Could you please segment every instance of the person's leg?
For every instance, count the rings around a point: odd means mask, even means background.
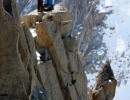
[[[44,11],[52,11],[54,8],[54,0],[47,0],[46,5],[44,7]]]
[[[38,12],[43,12],[43,0],[38,0],[38,8],[37,6]]]
[[[52,5],[54,5],[54,0],[47,0],[47,4]]]

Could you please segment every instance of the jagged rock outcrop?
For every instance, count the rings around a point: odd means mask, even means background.
[[[4,2],[1,0],[0,3],[0,40],[0,77],[0,99],[3,100],[17,100],[17,99],[21,100],[25,100],[27,97],[27,96],[29,89],[30,82],[29,79],[29,74],[26,68],[22,62],[19,50],[18,48],[19,44],[19,40],[20,34],[24,34],[21,32],[21,28],[19,25],[18,21],[15,20],[18,19],[18,16],[14,16],[18,13],[13,10],[14,9],[16,9],[15,5],[14,7],[15,1],[11,0],[4,0]],[[6,9],[6,7],[10,7],[12,9]],[[6,2],[6,4],[7,5],[3,4]]]
[[[39,93],[39,89],[41,91],[45,91],[38,79],[37,79],[35,70],[34,70],[36,67],[36,62],[35,45],[34,41],[29,30],[25,25],[21,26],[20,21],[20,19],[17,10],[16,1],[14,0],[1,0],[0,3],[0,26],[1,24],[0,31],[1,29],[0,36],[1,34],[0,41],[0,66],[1,70],[0,71],[0,99],[3,100],[26,100],[36,97],[40,99],[47,100],[47,97],[45,93],[43,94]]]
[[[23,29],[26,41],[28,48],[29,54],[28,65],[28,69],[27,69],[29,73],[30,81],[31,82],[30,85],[30,90],[28,96],[29,96],[29,100],[36,100],[34,99],[43,100],[47,100],[48,98],[47,94],[44,87],[41,82],[41,80],[38,76],[38,72],[37,68],[38,70],[37,64],[36,53],[36,49],[34,40],[32,36],[28,27],[23,23],[22,25],[22,29]]]
[[[103,65],[102,69],[98,74],[97,78],[96,79],[96,86],[91,90],[90,91],[90,100],[113,100],[113,99],[115,95],[115,93],[117,82],[114,76],[113,72],[111,68],[110,63],[108,60],[105,65]]]
[[[60,8],[55,12],[50,13],[43,16],[35,15],[28,15],[21,17],[22,23],[20,23],[20,19],[17,11],[16,0],[1,0],[0,3],[0,33],[1,37],[0,38],[0,69],[1,67],[0,74],[0,100],[88,100],[87,89],[87,80],[79,58],[77,52],[77,45],[75,41],[75,38],[68,34],[69,30],[70,30],[72,25],[72,20],[66,8]],[[36,29],[37,37],[33,38],[30,32],[28,27],[32,27]],[[40,60],[37,62],[36,55],[36,49],[40,54]]]
[[[103,1],[101,0],[80,0],[80,3],[79,0],[63,0],[63,5],[68,9],[72,16],[73,22],[73,27],[71,31],[71,34],[77,37],[76,39],[78,43],[78,52],[80,56],[81,61],[83,62],[83,66],[88,76],[89,86],[90,85],[94,85],[93,84],[94,77],[89,77],[90,76],[97,73],[97,72],[100,67],[100,65],[104,62],[101,62],[105,59],[107,52],[106,44],[103,43],[103,34],[105,34],[106,33],[102,33],[103,27],[105,27],[105,25],[103,22],[104,18],[105,20],[106,13],[104,12],[99,12],[97,8],[98,4]]]
[[[59,50],[60,49],[55,48],[55,47],[60,45],[56,42],[53,41],[55,40],[59,42],[63,39],[63,42],[59,44],[64,44],[64,47],[63,46],[60,48],[64,48],[65,48],[65,53],[66,53],[68,61],[66,60],[64,61],[69,63],[68,64],[70,72],[77,71],[77,69],[75,69],[76,63],[71,63],[75,61],[75,57],[79,62],[79,57],[75,56],[75,53],[76,51],[77,53],[77,48],[73,48],[75,47],[75,38],[70,37],[73,35],[77,37],[76,41],[78,42],[78,50],[81,56],[80,57],[80,61],[81,59],[83,63],[84,61],[84,67],[87,73],[93,74],[93,73],[97,72],[97,66],[99,66],[102,62],[102,60],[107,53],[106,54],[105,44],[102,43],[103,36],[100,33],[102,29],[101,27],[105,27],[103,22],[102,21],[107,13],[101,12],[103,13],[99,13],[96,8],[96,4],[100,2],[100,0],[81,0],[79,3],[79,0],[63,0],[63,5],[68,9],[71,14],[71,18],[66,16],[66,14],[63,10],[65,11],[65,9],[62,10],[63,13],[59,12],[53,12],[44,16],[43,17],[41,22],[41,18],[38,20],[37,19],[38,16],[32,18],[31,17],[27,15],[26,17],[30,18],[27,22],[26,22],[26,18],[21,20],[24,20],[30,28],[31,26],[36,27],[37,35],[37,37],[35,37],[37,49],[42,55],[40,58],[44,61],[48,60],[52,60],[51,64],[55,64],[52,66],[62,66],[64,62],[60,61],[57,60],[62,58],[60,56],[62,53],[58,54]],[[61,37],[59,35],[55,34],[55,36],[54,36],[49,33],[60,33],[62,38],[62,39],[58,39]],[[57,75],[62,75],[61,73],[57,73],[57,69],[59,69],[59,68],[56,67],[55,70]],[[65,79],[71,76],[66,74],[64,79]],[[35,20],[36,21],[39,21],[40,19],[40,23],[35,24]],[[104,52],[103,53],[99,55],[98,51]],[[67,67],[66,67],[64,72],[68,72]],[[59,17],[59,15],[63,16],[65,17]],[[70,21],[73,20],[73,23]],[[67,58],[64,55],[65,59]],[[63,22],[62,20],[61,18],[63,18]],[[63,50],[64,53],[64,49],[61,50],[62,51]],[[64,25],[65,27],[61,26]],[[62,69],[60,70],[64,70],[64,69]],[[69,31],[69,36],[68,34]],[[64,82],[63,85],[65,84]],[[60,91],[62,90],[57,90]]]
[[[102,61],[105,57],[107,53],[106,45],[103,42],[103,34],[105,34],[106,33],[102,33],[103,27],[108,27],[102,21],[104,20],[106,13],[104,12],[99,12],[98,7],[98,3],[99,5],[100,1],[102,2],[102,0],[72,0],[62,0],[62,4],[61,5],[65,6],[68,10],[70,12],[71,18],[73,21],[70,32],[68,33],[76,37],[76,39],[78,46],[78,52],[80,55],[80,59],[81,59],[83,63],[83,67],[84,67],[87,74],[92,74],[97,72],[97,70],[102,63]],[[22,1],[18,0],[19,2],[22,13],[26,13],[32,9],[36,8],[36,0],[35,2],[31,2],[34,0],[32,0],[29,2],[28,0],[24,0]],[[59,1],[61,0],[55,0],[55,2]],[[100,55],[97,53],[102,52]],[[90,80],[92,79],[87,78]],[[57,6],[57,5],[58,4],[54,5]],[[23,8],[21,7],[22,5],[23,7]],[[35,26],[35,24],[32,25]],[[67,28],[62,28],[65,29]],[[55,7],[54,9],[56,9]]]
[[[21,20],[22,23],[24,20],[24,24],[30,28],[33,27],[34,28],[36,24],[36,22],[41,21],[42,17],[41,13],[40,15],[35,15],[32,13],[21,17],[20,21]],[[35,9],[34,13],[37,13]]]
[[[35,38],[36,45],[37,51],[41,54],[40,61],[38,61],[38,65],[37,70],[38,74],[38,78],[44,87],[48,95],[48,100],[88,100],[87,89],[87,80],[79,58],[77,52],[77,47],[76,43],[75,38],[68,35],[69,30],[71,29],[72,21],[68,11],[64,8],[60,7],[56,12],[49,13],[45,15],[42,17],[42,21],[38,22],[37,22],[35,26],[37,35]],[[25,24],[28,25],[28,23],[25,17]],[[27,16],[26,14],[26,17],[30,17],[29,15]]]
[[[106,45],[103,42],[103,34],[105,34],[106,33],[102,33],[103,27],[108,27],[102,21],[104,20],[106,13],[104,12],[99,12],[98,7],[98,3],[99,5],[100,1],[102,2],[102,0],[72,0],[62,0],[62,1],[62,3],[61,5],[63,5],[67,8],[71,15],[71,17],[73,21],[71,30],[69,32],[70,35],[76,36],[76,40],[78,43],[78,51],[80,55],[80,59],[82,59],[83,65],[87,73],[87,74],[91,74],[96,73],[98,68],[102,63],[102,61],[105,57],[107,53]],[[24,14],[31,11],[31,9],[37,8],[36,7],[36,0],[35,2],[31,2],[34,0],[28,1],[30,0],[24,0],[22,1],[18,0],[19,2],[21,13]],[[55,0],[55,2],[60,1],[61,1],[61,0]],[[99,55],[99,51],[103,53]],[[33,26],[35,25],[34,23]]]

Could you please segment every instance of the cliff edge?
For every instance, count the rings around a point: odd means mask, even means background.
[[[15,0],[0,0],[0,26],[1,24],[0,31],[1,29],[0,36],[1,34],[0,41],[0,59],[1,57],[0,64],[1,69],[0,74],[0,99],[3,100],[84,100],[88,98],[87,91],[87,80],[83,69],[77,53],[77,46],[74,37],[69,36],[68,33],[71,28],[72,22],[70,15],[67,9],[62,7],[57,9],[56,11],[50,12],[44,15],[40,14],[36,14],[26,15],[21,17],[21,24],[20,22],[20,18],[17,11],[17,6]],[[34,39],[29,29],[30,28],[34,28],[37,36]],[[36,51],[41,56],[37,59]]]
[[[37,14],[36,10],[27,15],[20,17],[17,10],[16,0],[1,0],[0,3],[0,37],[0,70],[0,100],[89,100],[88,92],[87,87],[87,80],[82,63],[79,58],[77,44],[75,38],[69,33],[72,28],[73,24],[71,17],[71,15],[65,7],[56,6],[54,11],[42,14]],[[102,82],[100,83],[100,77],[95,89],[100,89],[100,84],[102,87]],[[35,32],[31,33],[33,29]],[[113,82],[113,78],[110,80]],[[97,100],[96,98],[91,100]],[[35,35],[33,38],[33,33]],[[108,85],[107,89],[109,87],[109,83]],[[102,98],[98,100],[103,100]],[[114,96],[114,92],[112,96]]]

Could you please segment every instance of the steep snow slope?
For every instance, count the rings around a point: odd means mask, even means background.
[[[100,0],[102,1],[100,5],[98,6],[98,10],[101,12],[112,12],[108,14],[107,13],[106,19],[104,22],[106,26],[101,33],[102,34],[104,34],[103,41],[105,43],[106,43],[107,50],[107,54],[106,59],[111,59],[112,63],[111,62],[112,68],[118,81],[119,88],[118,86],[117,89],[116,95],[114,100],[129,100],[130,97],[128,93],[130,93],[130,47],[130,27],[129,29],[130,23],[130,2],[127,1],[129,0]]]
[[[130,15],[127,13],[129,9],[130,11],[130,3],[126,2],[128,0],[121,1],[123,0],[116,0],[118,1],[111,0],[113,1],[113,5],[112,10],[113,10],[113,14],[109,15],[106,21],[103,22],[108,26],[106,27],[108,28],[104,29],[105,36],[104,34],[104,40],[102,40],[106,43],[108,51],[107,52],[107,57],[111,59],[112,61],[113,70],[115,71],[115,74],[118,80],[121,81],[121,79],[123,83],[125,83],[129,80],[130,76],[129,71],[130,73],[129,64],[130,64],[129,61],[130,52],[129,48],[130,38],[130,30],[129,25],[130,19],[129,17]],[[128,5],[129,3],[129,7]]]
[[[120,85],[120,87],[117,87],[116,92],[116,94],[114,100],[129,100],[130,98],[130,94],[129,96],[130,90],[130,83],[129,81],[126,85],[122,85],[124,84]]]

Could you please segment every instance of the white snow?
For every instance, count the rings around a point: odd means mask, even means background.
[[[100,0],[99,6],[98,4],[97,6],[97,10],[99,10],[99,13],[107,12],[109,7],[112,7],[113,5],[113,0]]]
[[[128,85],[122,85],[119,87],[117,87],[116,92],[116,94],[114,100],[130,100],[130,83],[126,84]]]
[[[119,87],[117,87],[117,88],[114,100],[130,100],[130,63],[130,2],[127,0],[100,0],[100,4],[97,5],[97,9],[96,9],[99,13],[104,12],[109,12],[110,10],[114,13],[107,15],[107,19],[103,22],[106,24],[106,29],[105,27],[101,33],[105,33],[104,37],[103,38],[103,42],[106,43],[107,51],[107,55],[106,59],[110,59],[112,61],[111,65],[114,72],[114,74],[119,84],[121,80],[121,83]],[[95,83],[94,79],[97,74],[89,75],[87,73],[87,76],[90,80],[89,86],[93,85]],[[113,28],[113,29],[111,28],[112,26]],[[109,82],[111,82],[110,79]],[[100,51],[99,54],[100,56]]]
[[[90,74],[92,73],[88,74],[87,73],[85,70],[85,74],[87,75],[88,83],[88,87],[90,88],[95,85],[95,81],[97,74],[97,73]]]
[[[43,91],[39,90],[39,93],[43,94]]]
[[[37,60],[40,60],[40,56],[41,56],[36,50]]]
[[[80,32],[76,33],[79,35],[82,33]]]
[[[113,82],[111,81],[113,80],[109,80],[109,83]]]
[[[105,7],[109,7],[113,6],[113,0],[105,0],[105,4],[104,5]]]
[[[130,42],[130,22],[130,2],[127,1],[129,0],[105,0],[105,5],[106,7],[106,3],[114,7],[110,8],[113,10],[113,14],[109,15],[108,14],[107,20],[104,21],[109,28],[104,29],[104,33],[105,33],[103,41],[105,42],[108,49],[107,53],[107,57],[112,60],[112,61],[111,65],[114,72],[116,79],[117,77],[118,82],[121,81],[121,83],[120,87],[117,87],[117,88],[114,100],[129,100],[130,98],[130,94],[129,96],[130,90],[130,66],[129,61],[130,55],[129,46],[128,46]],[[109,27],[115,27],[114,31],[113,29],[112,31]]]
[[[37,9],[35,10],[34,10],[30,13],[27,15],[38,15]]]
[[[31,32],[33,37],[37,36],[36,31],[36,29],[34,28],[30,28],[30,32]]]
[[[124,41],[120,35],[118,39],[117,37],[117,42],[116,46],[117,44],[116,51],[117,52],[121,53],[126,50],[125,42]]]
[[[30,31],[33,37],[37,36],[36,31],[36,29],[34,28],[30,28]],[[36,50],[37,60],[40,60],[40,56],[41,56]]]

